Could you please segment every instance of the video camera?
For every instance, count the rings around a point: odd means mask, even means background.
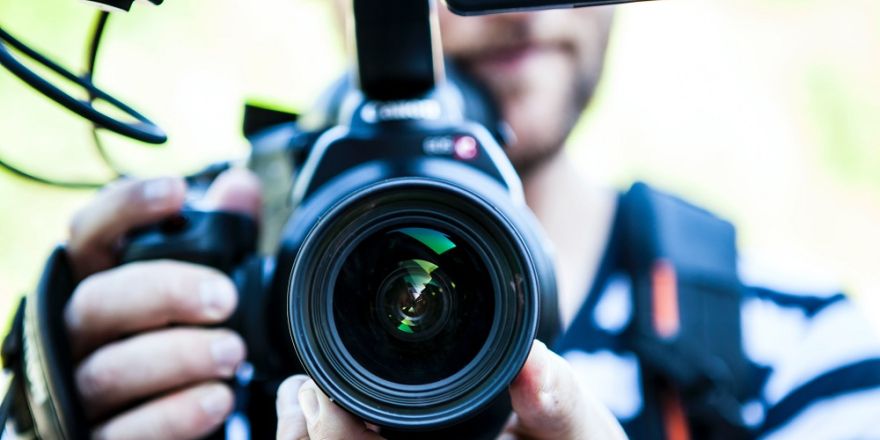
[[[253,148],[250,166],[259,173],[268,164],[286,163],[293,179],[292,188],[282,190],[294,208],[271,256],[257,254],[257,223],[241,215],[188,208],[161,223],[132,232],[120,255],[120,263],[167,258],[209,265],[230,274],[240,293],[239,308],[227,324],[241,334],[248,345],[251,372],[238,380],[245,410],[259,438],[274,431],[274,397],[279,382],[289,375],[304,371],[336,403],[363,420],[379,426],[384,437],[398,438],[418,433],[423,438],[492,438],[499,432],[511,412],[507,388],[523,366],[535,337],[550,341],[559,330],[553,264],[539,227],[526,207],[520,181],[503,151],[504,133],[490,99],[462,73],[444,63],[439,41],[435,0],[352,0],[356,68],[333,87],[317,110],[318,127],[283,120],[253,108],[248,132]],[[3,408],[10,411],[18,430],[44,438],[86,438],[90,429],[77,402],[61,313],[75,286],[62,247],[51,258],[38,290],[23,303],[3,350],[4,364],[16,376]],[[87,102],[73,98],[25,68],[0,44],[0,63],[46,95],[103,128],[145,142],[164,143],[165,133],[148,119],[79,75],[71,74],[0,30],[0,39],[85,88],[91,99]],[[567,6],[586,6],[630,1],[447,0],[454,13],[471,14]],[[123,122],[97,110],[91,101],[101,98],[136,120]],[[196,190],[227,167],[219,165],[191,178]],[[106,8],[128,10],[133,0],[95,0]]]

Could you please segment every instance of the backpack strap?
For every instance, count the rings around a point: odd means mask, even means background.
[[[738,277],[735,228],[728,222],[670,195],[656,191],[639,182],[623,197],[620,208],[623,221],[623,262],[633,279],[633,319],[626,333],[626,341],[642,362],[645,398],[661,402],[661,413],[653,417],[663,425],[666,438],[748,438],[748,431],[739,411],[751,377],[750,365],[742,349],[740,310],[743,287]],[[686,417],[683,423],[676,422],[676,414]]]

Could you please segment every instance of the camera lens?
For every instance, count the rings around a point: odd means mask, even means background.
[[[488,266],[483,257],[450,227],[409,225],[405,227],[387,227],[374,232],[358,243],[345,259],[334,288],[333,305],[335,327],[344,346],[357,363],[381,379],[404,384],[419,384],[438,381],[453,375],[473,360],[488,338],[495,310],[493,286],[491,277],[479,269]]]
[[[531,250],[538,247],[529,235],[521,235],[523,220],[500,189],[492,202],[452,183],[424,178],[402,178],[380,182],[347,194],[328,211],[314,210],[315,216],[302,219],[315,222],[297,255],[288,288],[288,308],[291,335],[303,367],[338,405],[385,430],[403,433],[477,425],[490,431],[504,423],[509,412],[506,390],[525,361],[538,328],[540,288],[539,274],[549,273],[550,264],[537,265]],[[478,185],[488,194],[495,194],[490,181]]]

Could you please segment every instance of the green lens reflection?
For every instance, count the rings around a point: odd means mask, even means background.
[[[423,228],[405,228],[398,230],[402,233],[407,235],[428,247],[438,255],[441,255],[450,250],[455,248],[457,246],[444,234],[434,230]]]
[[[466,239],[454,230],[424,223],[407,222],[388,226],[369,235],[353,249],[342,265],[333,292],[333,314],[340,337],[355,360],[369,371],[387,380],[408,384],[423,384],[446,378],[463,369],[481,350],[492,329],[495,308],[493,284],[486,263],[472,241]]]
[[[379,290],[378,299],[388,326],[395,329],[405,338],[429,338],[443,329],[450,312],[451,291],[438,265],[426,260],[415,258],[398,262],[397,266],[382,284]]]
[[[432,281],[432,272],[438,268],[438,266],[425,260],[414,259],[399,263],[399,266],[404,269],[407,273],[404,277],[404,281],[408,283],[414,295],[418,296],[424,291],[426,286]]]

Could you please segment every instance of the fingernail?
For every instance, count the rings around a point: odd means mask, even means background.
[[[556,403],[556,396],[554,396],[554,392],[552,384],[552,376],[550,362],[550,350],[543,342],[536,340],[534,344],[534,348],[533,352],[535,364],[539,370],[538,382],[539,386],[538,393],[538,397],[541,407],[550,410]]]
[[[533,347],[529,357],[530,363],[536,364],[542,367],[547,363],[547,355],[549,350],[544,343],[539,340],[535,340],[533,343]]]
[[[158,178],[160,179],[155,179],[144,182],[142,190],[143,198],[147,201],[153,201],[162,200],[169,196],[173,189],[173,180],[170,178]]]
[[[529,386],[533,386],[537,387],[537,392],[542,393],[546,390],[548,378],[548,358],[549,350],[543,342],[535,340],[531,349],[525,369],[528,368],[528,374],[527,374]]]
[[[299,404],[305,417],[310,420],[313,420],[318,416],[319,406],[315,389],[315,386],[313,382],[308,382],[301,387],[298,396]]]
[[[220,279],[212,278],[201,281],[200,287],[200,296],[203,306],[202,311],[205,316],[211,319],[224,319],[231,311],[235,307],[236,297],[236,292],[229,282]]]
[[[232,375],[245,356],[245,352],[244,347],[240,339],[234,336],[225,336],[215,340],[211,343],[210,350],[212,356],[220,374],[227,377]]]
[[[277,401],[278,405],[278,416],[280,417],[296,411],[300,411],[299,401],[298,399],[300,389],[304,383],[308,380],[305,376],[296,376],[284,381],[278,391],[278,397]]]
[[[219,418],[225,416],[230,406],[228,399],[228,392],[221,388],[217,387],[213,387],[205,392],[200,401],[200,405],[205,413],[214,418]]]

